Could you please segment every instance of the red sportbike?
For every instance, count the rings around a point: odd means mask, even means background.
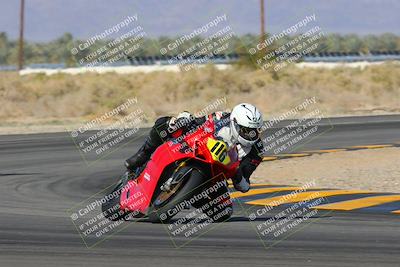
[[[232,215],[232,204],[229,194],[226,180],[233,177],[239,165],[237,149],[228,147],[224,141],[215,139],[214,135],[215,127],[212,117],[204,123],[186,134],[166,142],[157,148],[145,166],[133,177],[127,174],[123,175],[117,185],[103,199],[102,211],[105,217],[111,220],[118,220],[136,217],[148,217],[151,222],[167,222],[183,209],[192,206],[204,213],[215,222],[226,221]]]

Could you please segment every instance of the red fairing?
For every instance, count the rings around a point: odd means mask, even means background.
[[[183,130],[181,129],[179,129],[177,130],[172,133],[171,134],[173,138],[177,138],[181,136],[183,134]]]
[[[165,168],[173,162],[189,158],[195,158],[195,151],[189,148],[197,147],[199,149],[204,148],[208,137],[213,137],[215,128],[213,121],[206,121],[200,128],[193,133],[186,136],[181,136],[178,142],[169,141],[161,145],[153,154],[145,169],[135,181],[129,181],[122,191],[120,202],[121,210],[139,211],[145,215],[149,206],[150,206],[152,197],[161,176]],[[183,147],[181,143],[184,139],[188,145],[188,147]],[[197,159],[211,163],[213,158],[206,158],[205,160]]]

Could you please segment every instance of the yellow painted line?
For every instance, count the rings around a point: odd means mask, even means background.
[[[292,203],[311,200],[320,198],[325,197],[340,195],[357,194],[367,193],[371,193],[370,191],[360,190],[328,190],[324,191],[313,191],[297,193],[296,195],[285,195],[262,199],[247,202],[245,203],[253,205],[272,206],[277,206],[283,204]]]
[[[304,152],[311,153],[330,153],[339,152],[346,151],[346,149],[327,149],[325,150],[318,150],[306,151]]]
[[[290,157],[301,157],[308,156],[311,154],[301,153],[295,153],[291,154],[279,154],[278,157],[282,156],[283,157],[287,157],[285,156]]]
[[[392,211],[392,213],[399,214],[400,214],[400,210],[394,210],[396,211]]]
[[[349,147],[352,148],[358,148],[373,149],[380,148],[391,147],[394,145],[388,144],[386,145],[367,145],[353,146]]]
[[[278,192],[285,191],[291,191],[300,189],[300,187],[273,187],[269,188],[264,188],[252,189],[249,191],[245,193],[239,192],[234,192],[230,194],[231,198],[238,198],[248,196],[256,195],[261,194]]]
[[[374,206],[387,203],[390,202],[396,201],[400,201],[400,195],[388,195],[384,196],[381,196],[365,197],[353,200],[344,201],[328,204],[316,206],[314,207],[315,209],[330,210],[352,210],[357,209]]]
[[[261,186],[274,186],[273,184],[261,183],[253,183],[252,182],[251,187],[253,187],[256,186],[254,187]],[[278,185],[274,185],[276,186]]]
[[[308,156],[311,154],[301,153],[297,153],[293,154],[282,154],[276,155],[279,157],[301,157]]]
[[[255,183],[250,185],[252,186],[250,187],[254,187],[269,186],[274,186],[273,184],[261,183]],[[229,186],[231,188],[235,187],[230,183]],[[274,185],[277,186],[279,185]]]
[[[275,160],[279,157],[272,156],[268,156],[270,157],[265,157],[264,156],[263,161],[270,161]]]

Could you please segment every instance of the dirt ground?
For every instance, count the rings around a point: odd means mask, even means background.
[[[315,187],[322,188],[355,189],[369,190],[376,192],[396,192],[400,193],[400,148],[383,148],[381,149],[371,149],[352,151],[347,151],[323,154],[317,154],[306,157],[263,162],[257,169],[252,177],[252,183],[265,183],[287,185],[303,185],[315,181]]]

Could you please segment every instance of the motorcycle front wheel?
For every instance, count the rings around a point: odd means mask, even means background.
[[[179,171],[183,173],[186,173],[179,183],[177,183],[169,192],[160,191],[154,199],[149,211],[148,216],[149,220],[154,223],[166,223],[172,219],[176,214],[184,208],[185,200],[189,199],[193,196],[199,191],[202,184],[206,181],[204,175],[198,169],[191,167],[182,167]]]

